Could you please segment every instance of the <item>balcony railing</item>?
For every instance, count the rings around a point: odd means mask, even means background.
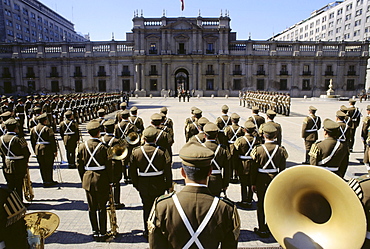
[[[240,70],[234,70],[233,73],[235,75],[242,75],[242,71]]]
[[[153,76],[158,75],[158,71],[156,70],[150,70],[149,73],[149,75]]]
[[[303,70],[302,75],[307,75],[305,76],[310,75],[311,75],[311,71],[304,71]]]
[[[74,77],[82,77],[82,72],[74,72]]]
[[[348,71],[347,75],[350,76],[356,76],[356,71]]]
[[[26,73],[26,78],[35,78],[35,73]]]
[[[265,71],[263,70],[258,70],[257,73],[257,75],[265,75]]]
[[[325,71],[325,76],[333,76],[333,71]]]
[[[281,70],[280,73],[280,75],[287,75],[290,73],[286,70]]]
[[[186,49],[178,49],[178,54],[186,54]]]
[[[59,77],[59,73],[57,72],[51,72],[50,75],[50,77]]]
[[[99,71],[97,75],[100,77],[105,77],[106,76],[106,72],[104,71]]]
[[[206,75],[214,75],[214,73],[215,75],[214,70],[206,70]]]
[[[11,78],[11,74],[9,73],[3,73],[2,76],[2,78]]]
[[[215,52],[215,50],[213,49],[207,49],[206,52],[206,54],[214,54]]]
[[[158,52],[158,50],[156,49],[150,49],[149,52],[149,54],[157,54]]]
[[[130,76],[130,71],[122,71],[122,74],[120,75],[125,76]]]

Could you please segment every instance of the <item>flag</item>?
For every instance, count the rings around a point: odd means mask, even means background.
[[[183,12],[184,8],[184,0],[180,0],[181,4],[181,9]]]

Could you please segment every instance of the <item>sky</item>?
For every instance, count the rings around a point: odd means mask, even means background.
[[[135,0],[131,1],[123,0],[107,0],[103,1],[91,0],[38,0],[64,17],[75,24],[75,30],[83,34],[89,33],[91,41],[106,41],[112,39],[113,32],[115,40],[126,40],[125,34],[131,31],[132,27],[132,19],[134,15],[134,11],[139,10],[139,16],[142,9],[144,17],[161,17],[165,9],[167,17],[197,17],[200,10],[201,17],[218,17],[227,10],[231,19],[231,25],[232,31],[237,32],[237,40],[247,40],[250,34],[252,40],[265,40],[298,22],[309,17],[312,11],[319,9],[334,0],[311,0],[307,1],[297,0],[266,0],[262,1],[242,0],[185,0],[185,9],[181,12],[181,7],[180,0]]]

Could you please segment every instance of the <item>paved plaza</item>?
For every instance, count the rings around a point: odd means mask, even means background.
[[[92,240],[90,223],[89,223],[85,193],[81,186],[80,180],[77,169],[69,169],[65,166],[61,166],[62,183],[52,188],[43,188],[39,169],[35,157],[31,157],[29,167],[34,189],[35,197],[32,203],[28,208],[28,212],[49,211],[57,214],[60,218],[60,224],[56,232],[46,240],[45,248],[129,248],[149,248],[147,241],[141,236],[143,231],[142,206],[138,192],[130,185],[121,184],[121,201],[127,206],[122,210],[117,210],[117,217],[119,229],[119,234],[113,241],[105,243],[97,243]],[[240,124],[242,125],[251,114],[251,110],[240,106],[238,98],[191,98],[189,102],[183,102],[179,103],[178,98],[131,98],[130,105],[139,107],[138,115],[143,118],[146,127],[150,122],[150,116],[164,106],[169,109],[168,116],[172,118],[174,123],[175,141],[173,148],[173,178],[176,183],[175,190],[180,191],[184,183],[180,173],[181,161],[177,153],[185,143],[184,130],[184,120],[190,116],[190,107],[195,106],[203,110],[203,116],[214,122],[221,113],[221,107],[224,103],[230,107],[229,113],[237,112],[241,117]],[[301,135],[301,128],[303,119],[307,115],[309,106],[313,105],[318,109],[317,113],[322,119],[329,118],[335,120],[335,114],[341,104],[348,105],[348,101],[325,101],[317,99],[292,99],[291,116],[276,115],[275,121],[281,124],[283,131],[283,144],[287,150],[289,155],[287,162],[288,167],[301,164],[304,159],[304,144]],[[275,248],[279,246],[273,238],[261,239],[253,233],[253,228],[257,226],[256,211],[256,202],[251,209],[238,209],[241,219],[241,230],[238,247],[243,248]],[[361,127],[357,130],[354,151],[350,156],[350,162],[345,179],[367,173],[366,168],[362,165],[363,151],[363,146],[360,136]],[[230,184],[227,193],[228,198],[236,202],[240,200],[240,184]],[[369,102],[355,103],[362,110],[362,114],[366,117],[366,106]],[[84,140],[89,139],[85,128],[87,124],[81,124],[81,128]],[[64,147],[58,133],[57,135],[62,152],[63,160],[66,160]],[[5,180],[0,173],[0,184],[5,184]],[[323,131],[319,130],[319,139],[323,139]],[[110,113],[106,118],[113,118],[116,113]],[[54,180],[59,180],[56,171],[54,171]],[[60,154],[57,158],[60,162]]]

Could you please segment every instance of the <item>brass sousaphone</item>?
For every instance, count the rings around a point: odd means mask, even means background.
[[[134,146],[138,146],[140,141],[140,135],[136,132],[130,132],[125,138],[125,139],[129,144]]]
[[[264,206],[266,221],[272,234],[279,243],[285,248],[317,248],[334,249],[361,248],[366,235],[366,219],[362,205],[359,199],[354,192],[347,184],[344,180],[326,169],[314,166],[297,166],[285,170],[274,178],[267,190],[265,197]]]
[[[125,145],[117,144],[113,146],[108,148],[108,154],[111,159],[116,160],[124,160],[128,155],[128,149]]]

